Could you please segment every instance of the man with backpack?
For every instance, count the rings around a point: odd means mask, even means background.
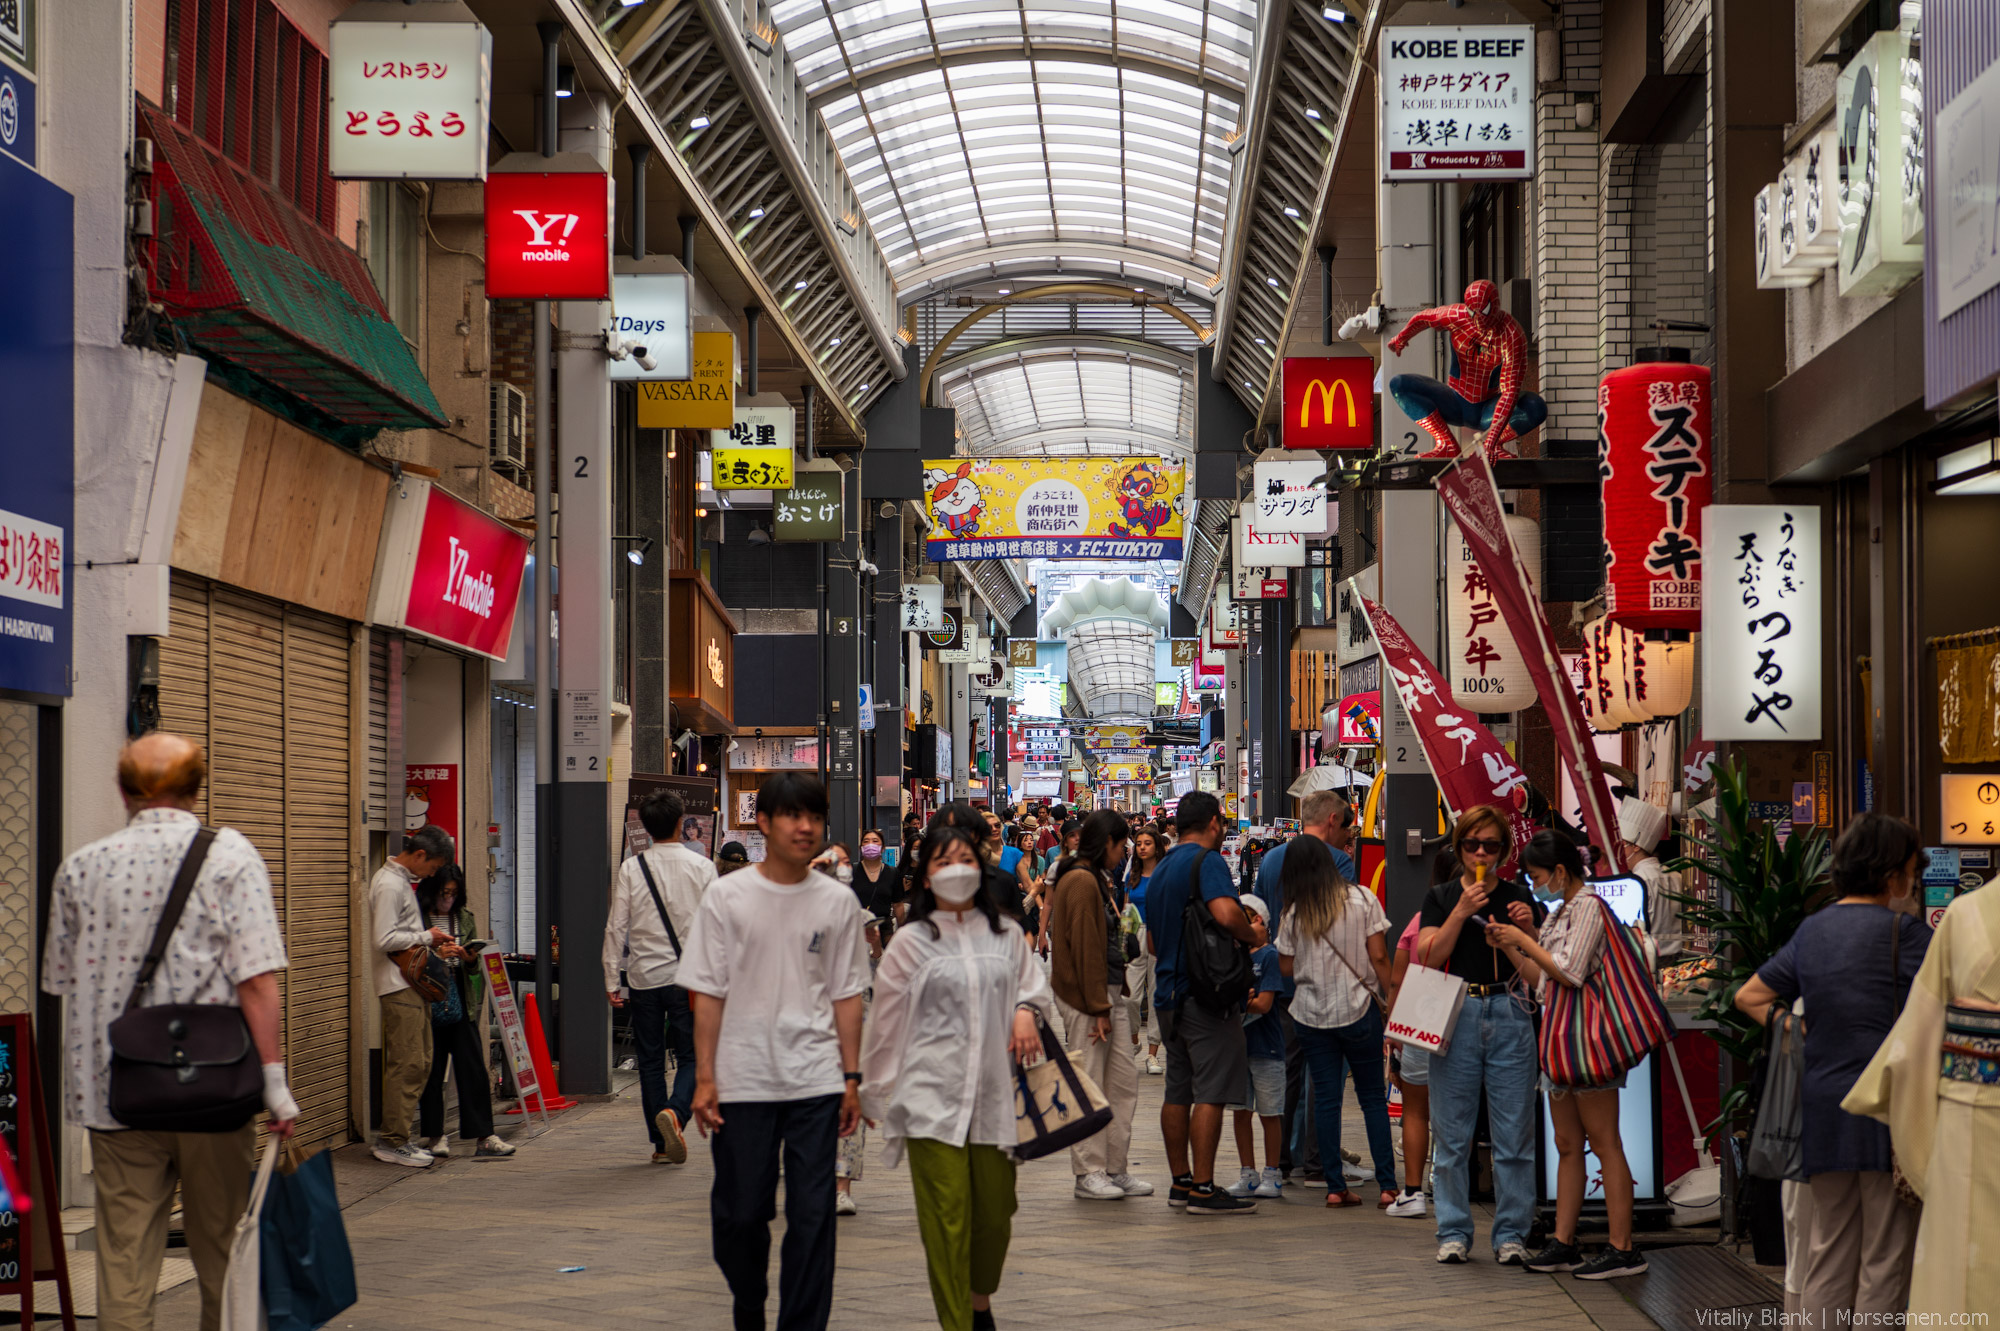
[[[678,840],[685,806],[672,791],[659,790],[642,799],[638,812],[653,846],[625,860],[615,875],[602,955],[604,975],[614,977],[624,971],[626,999],[617,988],[608,993],[613,1008],[629,1004],[642,1107],[655,1164],[686,1162],[685,1129],[689,1121],[696,1076],[694,1029],[687,992],[677,981],[682,948],[704,893],[718,878],[714,864]],[[665,1057],[671,1041],[677,1066],[671,1094],[665,1079]]]
[[[1161,1125],[1172,1178],[1168,1204],[1193,1216],[1225,1216],[1254,1213],[1254,1199],[1233,1197],[1213,1184],[1225,1106],[1241,1101],[1249,1076],[1242,1017],[1253,977],[1249,945],[1255,934],[1218,847],[1224,834],[1221,810],[1215,795],[1199,791],[1182,796],[1176,811],[1177,846],[1155,867],[1142,908],[1151,950],[1157,960],[1155,1003],[1167,1059]]]

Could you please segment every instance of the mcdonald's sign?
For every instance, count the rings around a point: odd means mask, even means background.
[[[1371,357],[1364,356],[1286,357],[1283,369],[1283,446],[1288,449],[1373,451],[1376,447],[1373,386],[1375,363]]]

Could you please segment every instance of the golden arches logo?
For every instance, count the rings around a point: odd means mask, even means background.
[[[1317,396],[1322,402],[1323,425],[1333,426],[1336,397],[1344,399],[1346,407],[1346,423],[1349,429],[1357,426],[1357,413],[1352,389],[1346,379],[1336,379],[1330,382],[1316,377],[1306,388],[1302,396],[1299,423],[1301,429],[1309,428],[1313,402]]]

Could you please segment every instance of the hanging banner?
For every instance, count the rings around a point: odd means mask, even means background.
[[[1604,374],[1598,391],[1600,483],[1607,561],[1605,601],[1608,619],[1629,630],[1692,629],[1700,626],[1702,548],[1701,519],[1712,497],[1710,370],[1702,365],[1650,360]]]
[[[1035,639],[1011,639],[1008,643],[1008,666],[1031,669],[1037,665],[1038,643]]]
[[[924,461],[926,558],[935,561],[999,558],[1066,558],[1178,560],[1182,554],[1183,512],[1188,503],[1183,464],[1156,457],[1099,458],[950,458]]]
[[[1527,815],[1528,781],[1506,750],[1471,710],[1460,705],[1424,655],[1394,618],[1364,597],[1362,607],[1370,619],[1395,690],[1416,731],[1426,759],[1452,818],[1477,805],[1493,805],[1507,811],[1511,841],[1516,853],[1536,831]],[[1510,872],[1512,856],[1501,873]]]
[[[642,381],[638,386],[637,425],[641,428],[675,428],[729,430],[733,426],[735,373],[733,335],[727,332],[697,331],[692,334],[692,377],[684,381]]]
[[[691,278],[685,272],[641,271],[638,266],[663,265],[671,260],[617,260],[614,265],[612,306],[606,332],[629,351],[625,358],[608,362],[608,374],[613,381],[689,380],[692,374]]]
[[[1283,426],[1282,442],[1285,449],[1374,451],[1376,443],[1373,411],[1375,363],[1368,355],[1285,358],[1282,371]]]
[[[1509,630],[1521,649],[1533,684],[1549,718],[1559,752],[1582,791],[1586,826],[1606,861],[1620,843],[1617,821],[1601,766],[1574,690],[1568,687],[1547,618],[1532,581],[1507,534],[1504,509],[1490,464],[1482,454],[1471,454],[1440,475],[1434,483],[1448,511],[1482,568]]]
[[[944,603],[944,588],[940,582],[903,584],[901,590],[901,630],[905,632],[931,633],[945,629],[947,624]]]
[[[1505,624],[1484,572],[1456,527],[1448,522],[1446,536],[1447,639],[1445,653],[1453,693],[1483,713],[1513,712],[1533,705],[1538,698],[1518,645]],[[1528,565],[1532,581],[1541,583],[1540,533],[1533,519],[1512,514],[1505,520],[1512,547]]]
[[[1145,726],[1093,726],[1088,733],[1088,747],[1093,752],[1137,749],[1143,746],[1146,730]]]
[[[942,611],[942,626],[926,632],[924,638],[925,644],[938,652],[957,651],[961,649],[962,641],[960,616],[958,611],[947,608]]]
[[[1705,566],[1702,623],[1702,731],[1709,740],[1816,740],[1822,736],[1822,600],[1819,509],[1810,505],[1711,505],[1703,521],[1715,557]]]
[[[328,172],[335,179],[481,180],[487,175],[493,42],[491,34],[462,3],[441,4],[356,4],[328,28]]]

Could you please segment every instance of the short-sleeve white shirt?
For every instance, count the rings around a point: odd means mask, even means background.
[[[1299,928],[1295,911],[1288,906],[1274,942],[1280,954],[1293,956],[1295,989],[1290,1010],[1294,1021],[1318,1029],[1339,1029],[1361,1019],[1372,1001],[1373,985],[1365,986],[1360,977],[1375,978],[1368,952],[1368,938],[1389,931],[1388,919],[1373,893],[1349,883],[1342,915],[1322,938],[1305,937]]]

